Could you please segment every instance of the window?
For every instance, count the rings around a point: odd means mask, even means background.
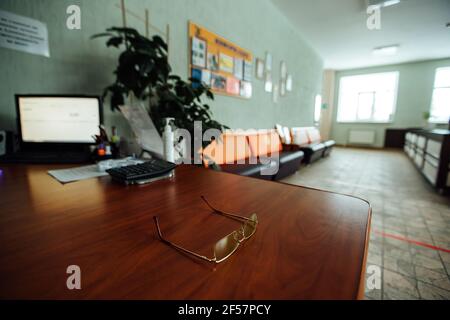
[[[320,121],[321,115],[322,103],[322,99],[321,95],[316,95],[315,100],[315,106],[314,117],[314,121],[317,125]]]
[[[388,73],[382,73],[342,77],[340,80],[337,122],[373,122],[384,123],[392,121],[395,110],[399,72],[390,72]]]
[[[450,118],[450,67],[446,67],[444,68],[439,68],[436,70],[434,86],[430,113],[430,117],[429,121],[435,123],[447,123]]]

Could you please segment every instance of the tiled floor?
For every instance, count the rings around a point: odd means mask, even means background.
[[[373,208],[372,227],[367,266],[375,265],[381,267],[381,289],[366,290],[366,299],[450,299],[450,253],[422,246],[403,240],[394,239],[390,236],[397,236],[441,248],[450,250],[450,197],[444,197],[437,194],[418,172],[408,158],[400,151],[389,151],[341,148],[335,148],[330,158],[324,159],[310,166],[303,168],[296,174],[284,180],[283,182],[329,190],[361,197],[371,202]]]

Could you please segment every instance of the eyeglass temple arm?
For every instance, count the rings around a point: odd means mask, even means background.
[[[158,235],[161,241],[165,243],[170,246],[172,246],[176,248],[181,251],[186,252],[184,253],[190,254],[198,258],[205,260],[209,262],[216,262],[216,260],[214,257],[213,259],[203,256],[184,248],[169,241],[164,238],[161,232],[161,230],[159,224],[159,220],[157,216],[154,216],[153,218],[157,229]]]
[[[220,214],[222,214],[226,216],[235,217],[233,218],[243,219],[247,221],[251,221],[251,219],[243,216],[237,215],[230,213],[225,212],[217,209],[212,206],[207,200],[204,196],[201,196],[201,199],[206,203],[209,208],[216,212]]]

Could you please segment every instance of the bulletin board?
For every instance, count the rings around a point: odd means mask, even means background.
[[[211,88],[214,93],[234,97],[249,99],[252,95],[252,84],[253,56],[251,52],[242,48],[220,36],[194,23],[189,22],[188,30],[189,32],[189,71],[191,77],[200,81]]]

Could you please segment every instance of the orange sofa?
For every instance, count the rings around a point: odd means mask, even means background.
[[[214,141],[202,151],[203,161],[207,167],[212,165],[222,171],[247,176],[268,180],[278,180],[286,177],[296,172],[299,168],[304,156],[304,152],[300,150],[293,150],[289,147],[283,145],[278,134],[275,130],[260,130],[256,131],[228,131],[221,135],[219,139]]]

